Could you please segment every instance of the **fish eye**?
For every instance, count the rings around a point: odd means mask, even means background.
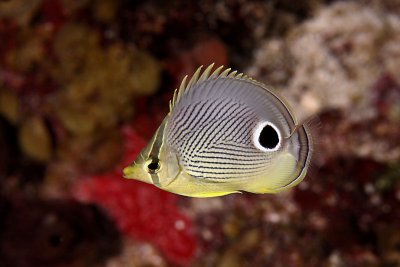
[[[254,138],[254,142],[256,147],[261,150],[266,152],[270,152],[278,150],[280,146],[281,136],[279,131],[276,126],[269,122],[265,122],[258,125],[255,131]]]
[[[150,174],[154,174],[158,172],[159,171],[161,167],[159,159],[154,158],[149,160],[148,160],[146,164],[147,164],[147,169]]]

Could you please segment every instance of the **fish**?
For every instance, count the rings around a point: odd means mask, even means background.
[[[293,187],[303,180],[307,173],[313,155],[313,139],[309,125],[305,123],[299,123],[285,100],[267,86],[242,73],[220,66],[214,70],[214,64],[210,64],[203,72],[201,65],[195,72],[189,81],[186,75],[182,81],[179,88],[175,90],[170,102],[169,112],[166,116],[150,141],[133,163],[123,169],[123,174],[125,178],[138,180],[155,186],[163,190],[189,197],[215,197],[235,193],[247,192],[260,194],[269,193],[277,193]]]

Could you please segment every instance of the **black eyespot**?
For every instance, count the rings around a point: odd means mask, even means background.
[[[158,159],[152,159],[152,160],[147,166],[148,169],[150,173],[156,173],[160,168],[160,164]]]
[[[259,142],[262,147],[269,149],[274,149],[279,143],[279,136],[276,130],[270,125],[266,125],[262,130],[260,133],[259,138]]]

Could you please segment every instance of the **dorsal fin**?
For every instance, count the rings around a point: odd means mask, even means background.
[[[189,93],[192,88],[201,83],[210,79],[226,78],[230,78],[245,79],[250,81],[255,83],[255,81],[242,73],[237,73],[237,71],[231,71],[230,67],[223,71],[224,65],[219,67],[212,72],[211,72],[215,64],[212,63],[201,73],[203,66],[200,66],[195,72],[187,84],[187,80],[188,76],[186,75],[183,79],[179,88],[180,89],[175,89],[172,99],[170,102],[170,112],[172,111],[175,105],[179,103],[182,98]]]
[[[195,90],[192,88],[199,88],[199,90],[205,90],[205,88],[201,88],[203,83],[213,80],[215,81],[221,78],[225,80],[228,79],[233,81],[236,80],[244,81],[251,84],[255,85],[257,87],[261,88],[275,99],[276,103],[280,103],[287,111],[294,124],[296,125],[298,124],[296,119],[293,115],[286,101],[275,92],[274,92],[263,83],[259,82],[248,76],[242,73],[238,73],[237,71],[232,71],[230,67],[224,70],[224,65],[217,68],[212,72],[214,66],[214,62],[201,73],[203,66],[200,66],[195,72],[188,83],[187,82],[188,76],[186,75],[183,79],[179,88],[174,91],[173,97],[170,103],[170,113],[172,113],[174,109],[177,105],[185,100],[187,101],[190,94],[193,97]],[[227,88],[223,88],[220,93],[223,94],[227,92]],[[212,91],[208,91],[209,94]]]

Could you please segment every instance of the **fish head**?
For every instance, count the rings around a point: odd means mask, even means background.
[[[165,143],[164,131],[167,120],[164,120],[149,143],[141,152],[134,162],[130,165],[123,169],[123,173],[125,178],[138,180],[146,183],[153,184],[161,188],[166,186],[172,182],[179,174],[181,170],[177,156],[173,149]]]

